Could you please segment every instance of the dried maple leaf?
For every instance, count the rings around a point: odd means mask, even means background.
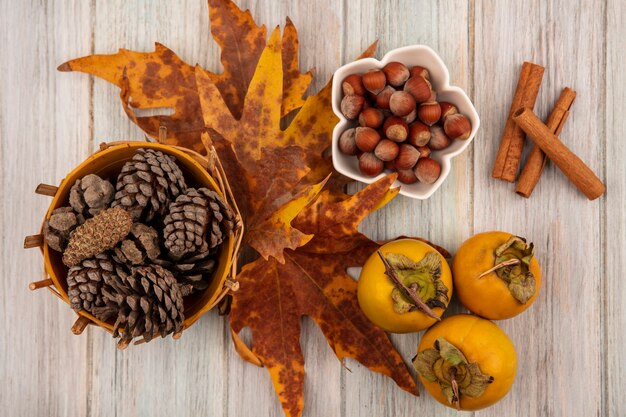
[[[291,227],[290,222],[300,210],[294,211],[295,207],[303,208],[306,204],[294,204],[294,191],[301,180],[309,171],[307,160],[307,152],[289,137],[289,128],[285,131],[281,130],[281,107],[283,100],[283,69],[280,36],[278,27],[272,34],[260,58],[248,90],[240,118],[236,119],[231,113],[211,76],[199,67],[196,68],[196,79],[205,125],[213,135],[214,142],[223,145],[224,139],[229,142],[248,186],[246,196],[239,196],[246,201],[240,203],[246,224],[246,242],[265,258],[273,256],[283,263],[283,249],[288,248],[294,249],[306,243],[311,237]],[[310,190],[322,188],[308,186],[305,195],[310,195]],[[283,217],[284,213],[292,214],[290,219]]]
[[[186,147],[200,152],[204,151],[200,137],[205,130],[196,88],[194,67],[184,62],[173,51],[156,42],[154,52],[135,52],[121,48],[117,54],[87,56],[69,61],[59,66],[59,71],[80,71],[102,78],[122,88],[127,82],[128,93],[122,96],[123,100],[132,98],[132,102],[123,102],[128,115],[141,129],[154,138],[159,138],[159,127],[167,127],[167,143]],[[244,12],[229,0],[209,0],[209,13],[213,38],[222,48],[221,61],[225,71],[221,74],[209,74],[223,96],[228,107],[236,118],[240,118],[244,98],[266,41],[266,30],[264,26],[257,26],[248,10]],[[296,29],[288,18],[283,40],[284,52],[283,60],[286,70],[283,115],[302,105],[302,97],[312,78],[310,73],[301,74],[298,70],[298,41]],[[133,109],[170,108],[174,110],[174,114],[139,117]]]
[[[372,324],[361,311],[356,297],[357,283],[345,272],[348,267],[360,266],[380,245],[357,231],[358,224],[373,210],[394,197],[399,189],[389,190],[395,179],[395,173],[380,180],[352,196],[342,195],[327,190],[321,193],[312,205],[302,211],[294,223],[305,232],[314,234],[313,239],[306,245],[295,250],[285,250],[285,265],[273,260],[260,259],[245,266],[238,276],[241,287],[234,298],[230,314],[230,320],[237,349],[248,360],[267,367],[284,410],[288,416],[300,416],[303,407],[304,360],[299,342],[301,316],[309,316],[318,324],[338,358],[352,357],[370,369],[392,377],[402,389],[417,395],[416,385],[401,357],[391,343],[386,333]],[[252,333],[252,348],[248,349],[238,338],[237,333],[248,326]]]
[[[234,152],[247,188],[241,191],[239,205],[246,223],[246,242],[266,259],[271,256],[284,263],[283,249],[294,249],[307,243],[310,237],[290,225],[291,219],[284,218],[281,213],[297,214],[296,207],[305,207],[294,203],[296,192],[301,192],[300,187],[305,187],[304,193],[308,195],[317,186],[307,185],[323,180],[331,171],[321,154],[330,144],[330,135],[336,119],[331,110],[329,87],[324,88],[320,94],[307,98],[304,105],[286,129],[281,130],[281,105],[283,101],[283,56],[280,38],[280,29],[275,28],[258,62],[257,69],[250,83],[240,118],[234,118],[211,75],[199,67],[196,67],[196,80],[205,124],[211,133],[221,158],[227,152]],[[317,167],[314,175],[302,180],[310,171],[310,167]],[[224,141],[233,145],[225,148]]]

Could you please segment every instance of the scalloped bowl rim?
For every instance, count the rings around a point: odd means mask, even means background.
[[[438,189],[448,176],[450,172],[452,159],[464,151],[473,140],[480,126],[480,119],[473,104],[465,92],[459,87],[450,85],[448,69],[436,52],[426,45],[412,45],[391,50],[380,60],[373,58],[365,58],[343,65],[335,71],[332,84],[332,110],[339,119],[333,131],[332,142],[332,159],[335,169],[340,173],[348,177],[366,184],[370,184],[387,175],[387,171],[373,177],[365,176],[359,172],[357,159],[353,156],[342,154],[338,148],[339,137],[344,130],[355,123],[346,119],[340,111],[340,105],[343,94],[341,87],[342,80],[349,75],[356,73],[363,73],[370,69],[384,67],[388,62],[397,61],[409,66],[420,65],[428,69],[434,88],[437,92],[438,101],[449,101],[459,108],[459,112],[467,116],[472,124],[472,130],[470,136],[467,140],[453,140],[452,144],[444,150],[432,152],[432,157],[441,163],[441,172],[439,178],[432,184],[417,183],[413,184],[404,184],[396,180],[393,186],[401,186],[400,194],[417,199],[427,199]]]

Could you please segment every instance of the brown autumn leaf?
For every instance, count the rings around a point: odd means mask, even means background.
[[[274,259],[259,259],[245,266],[238,276],[241,287],[234,298],[230,314],[230,321],[239,351],[250,361],[256,361],[267,367],[280,401],[287,416],[300,416],[303,408],[304,359],[300,345],[300,324],[302,315],[311,317],[321,329],[339,360],[350,356],[372,370],[389,376],[404,390],[417,395],[416,385],[401,357],[391,343],[386,333],[371,323],[361,311],[356,297],[357,283],[345,272],[348,267],[360,266],[380,245],[357,231],[358,224],[373,210],[394,197],[399,190],[390,188],[396,177],[395,173],[380,180],[352,196],[343,195],[327,190],[322,192],[312,205],[303,210],[294,222],[303,232],[314,234],[313,239],[306,245],[294,250],[285,250],[285,264],[280,264]],[[248,350],[235,335],[245,327],[250,327],[252,334],[252,348]]]
[[[307,243],[311,236],[304,234],[289,223],[297,213],[294,209],[303,206],[294,204],[296,193],[304,192],[307,196],[316,186],[310,185],[323,181],[331,172],[330,165],[322,158],[323,151],[330,146],[330,133],[337,119],[331,111],[329,87],[324,88],[320,94],[308,98],[291,123],[285,129],[281,129],[281,105],[284,101],[283,94],[283,69],[280,31],[277,27],[271,35],[261,56],[250,84],[240,119],[235,118],[231,113],[211,75],[196,66],[196,79],[205,124],[212,136],[220,157],[226,152],[233,152],[240,167],[240,173],[247,187],[239,190],[242,201],[238,201],[246,224],[246,242],[266,259],[271,256],[283,263],[283,249],[294,249]],[[314,173],[302,181],[311,171],[311,167],[316,167]],[[283,213],[289,213],[291,217],[284,217]],[[224,141],[229,142],[230,147],[224,145]]]
[[[195,68],[181,60],[172,50],[159,43],[155,43],[155,50],[151,52],[136,52],[120,48],[117,54],[103,55],[97,54],[71,60],[57,67],[61,71],[80,71],[102,78],[122,88],[126,82],[128,91],[123,97],[133,102],[123,102],[132,121],[153,138],[159,138],[159,127],[167,127],[167,143],[185,147],[204,153],[200,135],[205,131],[195,81]],[[243,101],[266,41],[266,30],[264,26],[257,26],[248,10],[244,12],[229,0],[209,0],[209,13],[213,38],[222,48],[221,61],[225,71],[221,74],[209,73],[232,113],[239,119],[243,106]],[[308,87],[312,77],[310,73],[301,74],[298,70],[298,41],[296,29],[288,17],[283,40],[284,52],[283,60],[286,69],[283,116],[303,104],[302,96]],[[150,109],[169,108],[174,110],[173,115],[138,116],[134,109]]]
[[[281,107],[283,100],[283,72],[280,31],[277,27],[273,32],[260,58],[246,96],[241,116],[238,120],[232,115],[210,74],[200,68],[196,67],[196,80],[205,124],[218,146],[218,151],[222,149],[224,140],[230,143],[247,186],[247,195],[239,197],[245,201],[240,203],[246,225],[246,242],[265,258],[272,256],[283,263],[283,249],[288,248],[294,249],[306,243],[311,238],[291,226],[291,221],[305,205],[290,205],[294,201],[294,193],[298,185],[310,170],[306,160],[308,151],[297,145],[295,140],[289,137],[289,129],[281,130]],[[309,196],[310,184],[304,193]],[[279,215],[287,213],[291,216]]]

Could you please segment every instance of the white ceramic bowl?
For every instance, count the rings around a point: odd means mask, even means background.
[[[343,94],[341,86],[342,82],[348,75],[356,73],[362,74],[373,68],[383,68],[388,62],[397,61],[409,67],[418,65],[428,69],[433,88],[437,93],[437,100],[450,102],[456,106],[460,112],[468,117],[472,125],[471,136],[466,140],[453,140],[451,145],[445,149],[432,152],[431,157],[439,162],[442,168],[439,178],[432,184],[419,183],[411,184],[404,184],[397,181],[395,186],[401,186],[400,194],[417,199],[427,199],[437,190],[449,175],[452,159],[466,149],[472,141],[480,125],[480,119],[472,103],[463,90],[458,87],[449,85],[449,72],[440,57],[429,47],[421,45],[414,45],[395,49],[389,52],[380,60],[369,58],[359,60],[342,66],[334,73],[332,89],[332,104],[334,112],[340,120],[334,128],[332,142],[332,158],[335,169],[342,174],[355,180],[370,184],[383,177],[387,172],[382,173],[374,177],[363,175],[358,169],[358,159],[354,156],[344,154],[338,150],[338,138],[347,129],[355,125],[354,121],[347,120],[340,111],[340,105]]]

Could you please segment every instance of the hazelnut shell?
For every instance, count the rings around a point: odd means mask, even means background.
[[[369,152],[365,152],[358,158],[359,164],[359,168],[362,173],[369,176],[375,176],[379,174],[383,171],[384,167],[384,162],[377,158],[373,153]]]
[[[418,117],[425,125],[431,126],[437,122],[440,118],[441,114],[441,109],[438,103],[434,101],[425,102],[420,104],[417,110]]]
[[[471,133],[472,128],[471,123],[467,117],[461,114],[457,113],[449,116],[444,120],[444,130],[446,134],[452,139],[459,139],[463,140],[468,139]]]
[[[396,116],[389,116],[385,121],[383,125],[383,131],[385,136],[389,139],[395,142],[403,142],[407,138],[409,130],[407,123],[401,118]]]
[[[430,184],[434,183],[440,176],[441,168],[440,164],[436,160],[429,158],[420,158],[417,162],[414,170],[415,174],[419,181],[423,183]]]
[[[404,86],[404,91],[408,92],[414,97],[417,102],[424,102],[429,100],[431,96],[432,92],[432,88],[430,82],[420,76],[415,76],[408,79]]]
[[[413,146],[408,144],[401,144],[397,158],[395,160],[395,165],[398,170],[403,169],[411,169],[415,165],[419,158],[419,153],[417,149]]]
[[[357,118],[363,108],[366,99],[362,96],[356,95],[346,95],[342,100],[340,105],[342,114],[348,119],[352,120]]]
[[[414,146],[423,146],[427,144],[431,137],[430,127],[419,121],[414,121],[409,127],[409,133],[407,142]]]
[[[375,130],[371,128],[367,127],[357,127],[355,130],[355,141],[356,145],[361,151],[366,152],[372,152],[380,140],[380,134]]]
[[[365,88],[367,90],[375,95],[381,92],[384,88],[386,84],[386,78],[384,73],[380,70],[373,69],[362,75],[362,81]]]
[[[397,87],[402,85],[406,82],[410,75],[408,68],[404,64],[397,62],[389,62],[382,70],[386,77],[387,83],[392,86]]]
[[[397,176],[398,181],[399,181],[405,184],[411,184],[415,183],[419,180],[418,179],[413,169],[408,169],[404,170],[397,170],[398,178]]]
[[[381,92],[376,95],[376,106],[381,109],[389,109],[389,101],[391,96],[396,90],[391,86],[387,85]]]
[[[360,125],[364,127],[370,127],[376,129],[382,125],[384,119],[382,111],[376,108],[372,107],[367,108],[362,110],[358,118]]]
[[[416,107],[416,102],[412,95],[404,91],[396,91],[391,95],[389,104],[391,112],[395,115],[400,117],[405,116],[411,113]]]
[[[374,153],[376,157],[385,162],[391,161],[395,159],[398,155],[399,151],[399,147],[397,143],[392,141],[388,139],[382,139],[375,148]]]
[[[449,137],[445,134],[444,130],[441,126],[437,125],[430,126],[431,136],[428,145],[432,150],[440,150],[444,149],[450,145],[451,141]]]
[[[366,92],[365,88],[363,85],[361,76],[358,74],[352,74],[347,76],[342,83],[342,88],[344,95],[357,95],[364,96]]]
[[[339,150],[343,153],[349,155],[356,155],[358,149],[357,148],[355,140],[355,136],[356,128],[351,128],[346,130],[340,135],[338,143]]]

